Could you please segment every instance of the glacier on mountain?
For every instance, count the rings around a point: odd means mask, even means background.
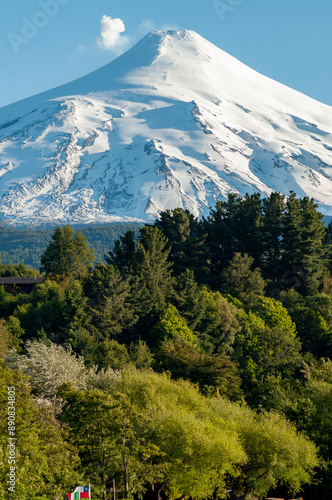
[[[300,196],[314,197],[324,214],[332,216],[332,108],[259,74],[191,31],[179,30],[166,32],[152,32],[130,50],[106,66],[78,80],[0,109],[0,222],[17,225],[24,224],[36,226],[67,223],[80,224],[151,220],[163,210],[182,206],[197,216],[208,213],[209,208],[232,192],[242,195],[255,192],[267,195],[274,190],[287,194],[292,190]]]

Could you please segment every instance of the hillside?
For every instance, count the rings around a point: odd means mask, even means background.
[[[53,230],[49,229],[18,229],[11,227],[0,227],[0,257],[3,264],[18,264],[22,262],[26,265],[34,268],[39,269],[40,265],[40,259],[51,239]],[[136,224],[111,224],[113,225],[77,227],[73,228],[80,231],[84,234],[95,254],[95,262],[103,262],[105,254],[113,248],[114,242],[128,230],[137,230],[139,226]]]
[[[0,219],[13,226],[29,224],[38,227],[60,223],[83,224],[97,224],[115,222],[136,222],[152,220],[163,210],[178,207],[190,210],[195,216],[206,214],[218,199],[225,199],[230,192],[243,196],[257,192],[267,195],[275,190],[285,194],[292,190],[299,195],[313,197],[325,215],[332,215],[332,117],[331,108],[257,73],[192,31],[181,30],[165,32],[152,32],[126,53],[99,70],[68,84],[0,109]]]

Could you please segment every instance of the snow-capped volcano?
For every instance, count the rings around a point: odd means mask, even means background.
[[[199,216],[230,192],[243,194],[257,191],[265,195],[275,190],[288,194],[290,190],[315,198],[326,215],[332,215],[332,108],[310,98],[259,74],[213,45],[194,32],[180,30],[165,32],[152,32],[125,54],[99,70],[68,84],[0,109],[0,220],[15,224],[98,223],[119,221],[148,220],[167,208],[184,207]]]

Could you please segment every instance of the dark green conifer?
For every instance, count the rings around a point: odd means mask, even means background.
[[[62,228],[59,226],[55,229],[50,242],[41,258],[41,272],[47,276],[55,279],[62,280],[70,276],[75,277],[83,276],[92,266],[94,255],[93,251],[89,247],[88,243],[84,235],[80,232],[75,233],[73,229],[68,224]]]
[[[285,210],[285,196],[277,192],[272,192],[269,197],[263,199],[262,204],[263,208],[262,229],[262,245],[261,266],[265,276],[270,280],[273,281],[279,278],[280,274],[280,263],[282,255],[282,242],[281,244],[282,226],[283,218]]]
[[[119,269],[123,277],[127,276],[133,268],[135,262],[136,248],[136,239],[134,230],[128,231],[116,241],[115,240],[114,249],[107,253],[109,254],[105,256],[105,261],[109,264],[114,266]]]
[[[141,229],[137,244],[137,248],[135,260],[135,267],[133,273],[133,301],[136,311],[143,316],[159,314],[166,306],[169,299],[173,292],[173,277],[171,271],[172,263],[169,262],[168,258],[170,250],[167,247],[168,240],[158,228],[146,225]]]
[[[201,231],[201,226],[192,214],[187,210],[181,208],[177,208],[173,210],[167,210],[161,213],[159,219],[155,222],[155,226],[161,230],[168,240],[168,247],[170,250],[169,259],[173,264],[173,271],[174,275],[178,276],[187,269],[191,269],[195,274],[196,279],[200,282],[204,282],[208,272],[208,249],[205,242],[205,236]]]
[[[236,233],[238,222],[240,208],[242,201],[241,197],[231,192],[226,201],[217,201],[215,209],[210,209],[210,214],[207,219],[203,218],[202,226],[207,236],[207,244],[209,249],[210,273],[208,284],[215,289],[221,288],[221,273],[233,256],[237,249],[237,244]]]
[[[323,216],[317,210],[317,206],[313,200],[306,197],[298,200],[292,191],[286,203],[286,210],[283,219],[282,242],[281,278],[284,288],[293,288],[305,294],[313,294],[317,293],[322,285],[324,276],[326,272],[325,254],[325,250],[323,245],[326,231],[323,221]]]
[[[222,288],[222,292],[230,295],[236,298],[249,307],[254,304],[258,297],[264,295],[264,291],[266,284],[262,276],[259,268],[252,269],[254,259],[247,254],[241,255],[240,253],[236,253],[226,269],[222,272],[223,283]]]

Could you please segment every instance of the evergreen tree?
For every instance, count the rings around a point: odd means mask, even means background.
[[[293,290],[281,292],[279,299],[287,310],[290,316],[296,325],[297,331],[302,344],[304,353],[310,353],[318,358],[326,356],[332,357],[332,326],[331,315],[332,307],[331,298],[321,294],[317,296],[311,296],[305,297]]]
[[[242,329],[239,317],[243,311],[239,311],[236,306],[222,296],[219,292],[214,292],[214,301],[219,320],[214,335],[214,353],[222,355],[230,355],[233,353],[236,336]]]
[[[26,297],[25,301],[17,306],[13,314],[13,316],[19,320],[20,324],[24,331],[23,340],[39,339],[45,334],[49,336],[52,341],[59,343],[66,341],[68,337],[66,329],[69,319],[71,307],[69,307],[66,299],[64,286],[48,279],[43,283],[37,286],[31,295]]]
[[[269,197],[263,199],[262,202],[263,207],[262,230],[262,248],[261,263],[262,269],[265,278],[272,282],[278,280],[280,273],[280,263],[282,255],[282,245],[281,241],[282,231],[282,225],[285,209],[285,196],[277,192],[272,192]]]
[[[236,233],[238,222],[240,208],[242,201],[241,197],[233,193],[229,193],[227,201],[217,201],[215,209],[211,209],[209,217],[206,219],[203,218],[202,226],[207,235],[207,244],[209,249],[210,271],[209,285],[216,289],[220,288],[221,282],[221,273],[233,256],[237,249]]]
[[[180,313],[186,320],[190,329],[194,331],[203,318],[206,308],[206,304],[205,295],[199,287],[195,279],[194,272],[188,269],[177,277],[175,285],[174,303]]]
[[[134,230],[128,231],[115,242],[113,250],[109,251],[107,256],[105,254],[105,260],[108,264],[113,266],[120,270],[122,277],[128,276],[128,275],[133,268],[135,263],[136,251],[136,239]]]
[[[98,264],[90,276],[86,279],[84,287],[88,298],[88,309],[92,324],[98,331],[102,339],[117,339],[123,332],[136,323],[138,318],[135,314],[131,305],[132,298],[131,295],[131,287],[128,278],[122,279],[119,269],[115,269],[113,265],[106,266],[102,264]]]
[[[242,253],[246,253],[254,259],[255,266],[260,266],[261,262],[262,246],[262,201],[259,193],[254,193],[252,196],[247,194],[240,204],[237,221],[237,224],[234,228],[234,236],[236,243],[236,252]]]
[[[324,242],[326,234],[326,228],[323,219],[323,215],[317,211],[318,205],[311,199],[304,197],[301,201],[302,222],[301,227],[301,248],[303,256],[302,267],[302,285],[301,289],[302,293],[312,295],[318,292],[322,287],[323,279],[327,271],[327,267],[325,259],[326,251],[324,247]]]
[[[285,318],[284,311],[278,311],[274,314],[275,320],[271,314],[270,305],[268,303],[267,318],[269,323],[276,326],[271,327],[261,318],[251,311],[242,317],[242,327],[241,332],[237,334],[234,347],[234,353],[231,358],[239,363],[240,369],[245,390],[247,397],[253,405],[259,404],[261,400],[261,394],[266,377],[273,375],[281,374],[287,377],[292,376],[294,372],[301,364],[302,359],[301,352],[301,344],[294,332],[294,324],[287,318]]]
[[[124,368],[129,364],[130,360],[128,350],[125,344],[121,344],[113,339],[109,340],[107,339],[98,346],[98,354],[99,364],[105,369],[109,368],[113,370],[120,370]]]
[[[201,282],[205,280],[208,272],[207,253],[207,247],[205,243],[205,235],[201,233],[199,224],[192,214],[187,210],[179,208],[172,210],[168,210],[161,213],[159,219],[155,222],[155,226],[161,230],[168,240],[168,247],[170,250],[169,259],[173,264],[173,271],[176,277],[187,269],[193,270],[197,281]]]
[[[222,273],[223,282],[222,289],[223,293],[229,294],[238,299],[246,305],[250,307],[256,300],[260,296],[264,294],[265,282],[263,279],[259,268],[252,270],[251,268],[255,260],[247,254],[241,255],[240,253],[236,253],[226,269]]]
[[[297,276],[301,266],[302,258],[301,238],[302,234],[301,227],[302,220],[301,207],[301,200],[296,198],[296,194],[292,191],[286,202],[286,210],[283,218],[282,237],[282,269],[283,273],[282,278],[284,282],[289,283],[289,286],[299,287],[299,282]]]
[[[244,200],[239,196],[232,193],[228,197],[226,201],[217,201],[215,210],[211,210],[210,215],[207,220],[203,220],[202,225],[207,234],[207,242],[209,246],[209,257],[211,260],[211,279],[209,284],[215,288],[220,288],[221,282],[220,276],[222,272],[236,253],[246,253],[253,258],[256,266],[260,265],[262,250],[262,201],[258,193],[251,195],[246,194]]]
[[[94,256],[93,252],[89,247],[85,236],[79,232],[75,233],[73,229],[68,225],[62,228],[58,226],[53,233],[52,238],[44,253],[41,258],[41,272],[47,276],[58,280],[62,280],[71,276],[78,277],[83,276],[92,265]]]
[[[174,282],[171,271],[172,264],[168,260],[170,250],[167,247],[167,239],[158,228],[150,226],[146,226],[140,229],[140,233],[137,244],[137,249],[135,258],[136,262],[133,274],[133,301],[135,309],[142,317],[158,315],[165,308],[168,301],[173,292],[173,284]]]
[[[194,280],[193,273],[188,270],[177,279],[176,292],[173,300],[182,317],[186,320],[190,329],[198,336],[200,344],[205,351],[212,354],[229,354],[232,350],[232,345],[234,341],[234,336],[240,327],[236,317],[237,308],[221,296],[219,292],[211,292],[205,287],[199,287]]]
[[[284,288],[293,288],[300,291],[305,294],[316,294],[322,286],[323,279],[326,273],[324,242],[326,231],[322,218],[324,217],[317,210],[317,206],[313,200],[306,197],[298,200],[292,191],[286,203],[286,211],[283,219],[282,242],[283,253],[281,263],[282,274],[281,278]]]
[[[137,369],[144,370],[150,369],[154,361],[154,357],[149,348],[147,344],[143,341],[140,340],[136,343],[130,345],[130,360]]]

